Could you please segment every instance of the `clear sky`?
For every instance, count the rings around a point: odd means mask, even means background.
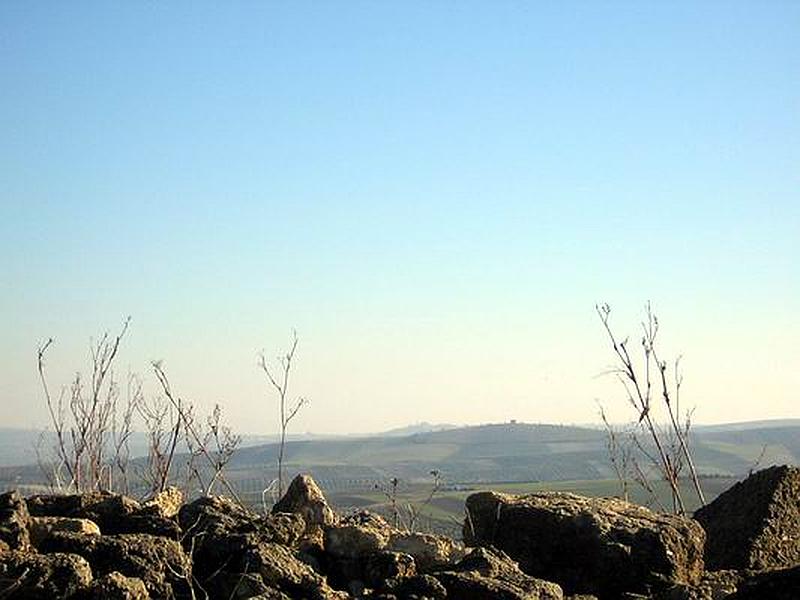
[[[174,388],[203,407],[221,401],[237,429],[258,434],[276,431],[275,404],[256,365],[260,349],[273,356],[288,343],[293,326],[300,336],[294,392],[311,398],[293,429],[320,432],[372,431],[418,421],[465,423],[516,420],[566,423],[596,421],[596,397],[623,419],[625,404],[613,382],[596,377],[612,360],[593,304],[608,300],[620,331],[636,333],[642,305],[651,299],[663,323],[665,354],[684,354],[685,397],[702,423],[800,415],[800,2],[231,2],[30,3],[0,2],[0,425],[39,426],[46,416],[34,369],[37,342],[55,337],[48,364],[53,387],[87,365],[89,338],[133,318],[118,370],[148,373],[148,361],[162,358]]]

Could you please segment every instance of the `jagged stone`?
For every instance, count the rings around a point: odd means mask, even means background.
[[[391,536],[385,549],[396,552],[401,552],[411,555],[414,559],[418,568],[423,572],[434,568],[445,566],[462,558],[465,554],[463,546],[450,538],[439,535],[415,532],[395,532]]]
[[[61,495],[39,495],[28,498],[28,505],[32,516],[40,516],[80,518],[88,519],[96,523],[104,534],[144,533],[178,539],[180,532],[178,525],[174,519],[166,518],[143,506],[136,500],[127,496],[102,492],[90,492],[83,494]]]
[[[202,497],[182,507],[179,512],[179,522],[183,531],[187,538],[195,537],[202,532],[204,536],[217,538],[234,534],[252,534],[257,536],[260,541],[268,541],[294,547],[300,539],[305,529],[305,524],[302,517],[296,514],[285,514],[261,516],[243,508],[229,498],[221,497]]]
[[[617,499],[607,498],[589,498],[567,493],[545,493],[517,496],[482,491],[467,498],[467,518],[464,525],[464,540],[468,546],[493,545],[509,554],[527,574],[557,582],[570,594],[585,593],[615,598],[626,592],[644,593],[678,584],[696,584],[702,575],[704,532],[695,522],[683,517],[655,513],[646,508]]]
[[[278,589],[292,597],[313,600],[342,600],[348,598],[347,594],[333,590],[327,583],[323,577],[312,570],[309,566],[297,559],[290,549],[281,545],[268,542],[249,548],[244,559],[251,572],[259,574],[266,585]]]
[[[219,574],[216,578],[218,580],[214,588],[217,592],[217,596],[231,600],[292,600],[291,597],[276,589],[265,584],[260,574],[256,573],[235,573],[226,571]]]
[[[93,581],[91,585],[85,590],[76,595],[72,600],[150,600],[151,597],[143,581],[138,578],[128,577],[118,572],[114,571],[103,576]]]
[[[395,582],[416,575],[416,567],[414,558],[407,553],[383,551],[369,556],[365,561],[364,568],[364,583],[371,588],[391,587]]]
[[[403,600],[420,600],[424,599],[435,600],[444,600],[447,596],[447,589],[434,577],[430,575],[419,575],[401,580],[393,591],[397,597]]]
[[[305,521],[308,533],[316,529],[327,527],[335,523],[335,514],[328,504],[323,493],[314,480],[310,475],[301,474],[294,478],[285,494],[272,508],[272,513],[299,513]]]
[[[63,532],[76,533],[86,535],[100,535],[101,531],[97,524],[88,519],[83,519],[64,517],[30,517],[28,526],[32,545],[38,548],[41,543],[56,532]]]
[[[151,511],[163,518],[172,518],[176,517],[184,502],[184,496],[180,489],[170,486],[157,493],[151,498],[142,504],[142,508],[146,510]]]
[[[30,540],[28,528],[29,512],[25,499],[15,490],[0,495],[0,541],[5,542],[9,548],[17,550],[27,550],[30,545]]]
[[[721,494],[712,502],[695,513],[694,517],[705,529],[707,536],[705,559],[708,569],[773,569],[790,567],[800,563],[800,467],[780,466],[759,471]]]
[[[481,547],[473,550],[450,570],[433,574],[447,590],[449,597],[469,599],[474,598],[504,598],[518,600],[563,600],[563,592],[560,586],[554,583],[533,577],[522,572],[517,563],[502,551]]]
[[[386,547],[394,530],[382,517],[367,511],[362,511],[342,518],[336,525],[326,528],[324,536],[324,547],[326,552],[336,557],[347,557],[354,558],[381,551]]]
[[[743,577],[739,572],[730,570],[728,571],[714,571],[704,573],[702,579],[697,585],[677,584],[659,591],[653,596],[651,600],[723,600],[735,592]]]
[[[800,565],[790,568],[768,571],[753,575],[738,586],[737,592],[726,598],[730,600],[797,600],[800,595]]]
[[[0,557],[0,587],[3,599],[36,600],[52,600],[69,597],[86,588],[92,582],[92,571],[88,562],[80,556],[73,554],[57,553],[46,555],[20,551],[11,551]]]
[[[156,598],[182,598],[190,596],[191,562],[178,542],[163,537],[146,534],[124,534],[93,536],[59,532],[53,534],[41,543],[40,552],[67,552],[77,554],[85,558],[91,566],[96,575],[101,576],[117,571],[128,577],[139,578],[143,581],[150,595]]]

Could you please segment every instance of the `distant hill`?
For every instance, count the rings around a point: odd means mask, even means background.
[[[301,471],[312,473],[327,490],[372,489],[377,482],[397,477],[409,483],[430,481],[432,469],[439,471],[447,482],[454,484],[508,483],[614,479],[607,453],[605,431],[592,428],[543,424],[505,423],[434,430],[424,424],[417,433],[402,436],[396,431],[383,435],[296,439],[288,442],[285,451],[285,465],[289,474]],[[800,464],[800,422],[789,420],[778,423],[755,423],[749,428],[743,424],[697,428],[691,440],[698,471],[703,475],[737,477],[753,469],[775,464]],[[258,494],[274,476],[278,444],[258,442],[258,438],[248,437],[229,465],[228,475],[243,491]],[[0,452],[6,467],[16,457],[31,458],[35,433],[0,429]],[[34,466],[21,469],[0,469],[0,479],[23,481],[38,477]]]

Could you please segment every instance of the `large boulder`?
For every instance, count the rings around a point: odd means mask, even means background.
[[[297,513],[302,516],[306,524],[307,532],[311,533],[315,530],[333,525],[336,519],[335,514],[328,504],[322,491],[310,475],[300,474],[294,478],[285,494],[272,508],[272,513]]]
[[[30,542],[28,527],[29,513],[26,501],[16,490],[0,495],[0,541],[5,542],[10,549],[23,550],[28,549]]]
[[[780,466],[762,470],[735,485],[695,513],[694,517],[705,529],[707,536],[705,559],[707,567],[711,569],[774,569],[790,567],[800,563],[800,467]]]
[[[517,496],[482,491],[467,498],[466,507],[468,516],[462,530],[467,546],[494,546],[508,553],[527,574],[557,582],[569,594],[595,594],[601,597],[618,597],[625,592],[644,593],[677,584],[698,584],[704,569],[703,558],[704,531],[694,521],[680,516],[661,514],[622,500],[610,498],[589,498],[567,493],[542,493]]]
[[[500,600],[561,600],[565,597],[559,585],[530,576],[522,572],[517,563],[502,551],[486,548],[476,548],[454,566],[451,570],[434,573],[434,577],[440,582],[447,591],[447,597],[465,600],[481,600],[489,598]]]
[[[116,571],[128,577],[142,579],[150,595],[156,598],[187,598],[191,596],[192,567],[191,561],[178,542],[163,537],[146,534],[123,534],[95,536],[60,532],[51,534],[40,546],[40,552],[66,552],[80,555],[87,560],[96,576],[103,576]]]
[[[53,600],[59,598],[67,598],[86,588],[92,582],[92,571],[87,561],[79,555],[58,553],[45,555],[19,551],[10,551],[0,557],[0,579],[3,599],[38,600]]]

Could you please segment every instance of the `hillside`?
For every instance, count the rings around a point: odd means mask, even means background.
[[[608,461],[605,432],[599,429],[543,424],[505,423],[429,431],[403,436],[381,436],[326,438],[295,440],[287,442],[285,462],[288,473],[310,472],[328,492],[340,494],[374,489],[376,483],[396,477],[408,485],[429,485],[432,470],[438,470],[448,485],[469,485],[612,480],[614,476]],[[726,427],[701,428],[693,435],[692,442],[699,472],[712,477],[739,477],[746,474],[757,464],[761,467],[777,464],[800,464],[800,425],[789,422],[772,426],[759,422],[750,428],[741,423]],[[274,477],[278,444],[255,444],[240,448],[228,467],[228,477],[246,495],[255,499]],[[36,466],[0,468],[0,485],[6,488],[41,481]],[[0,448],[24,443],[24,435],[0,431]],[[252,444],[258,440],[247,438],[246,443]]]

